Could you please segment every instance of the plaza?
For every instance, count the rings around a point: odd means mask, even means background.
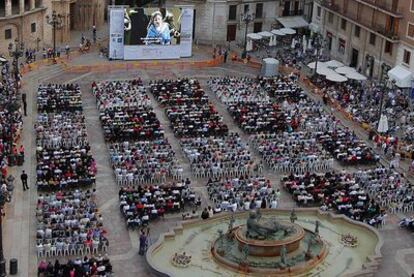
[[[96,183],[90,188],[96,188],[96,200],[98,209],[102,216],[109,243],[108,252],[115,276],[152,276],[152,272],[149,268],[144,257],[139,255],[139,234],[137,230],[128,229],[119,207],[118,193],[119,187],[112,169],[110,155],[99,120],[99,112],[96,106],[95,96],[91,92],[91,84],[103,81],[141,79],[144,85],[148,85],[151,80],[192,78],[197,79],[217,112],[222,117],[230,132],[237,133],[250,152],[252,161],[259,163],[262,158],[250,142],[249,134],[240,129],[235,123],[225,106],[209,88],[208,83],[211,77],[233,76],[254,78],[259,74],[258,69],[239,63],[221,63],[216,66],[203,67],[196,70],[184,68],[187,66],[184,62],[182,68],[178,68],[172,64],[150,69],[116,70],[102,74],[100,67],[112,68],[110,63],[99,61],[98,72],[94,72],[94,64],[96,60],[91,53],[85,56],[76,57],[62,65],[46,65],[24,75],[22,91],[27,94],[28,116],[24,118],[21,141],[27,151],[24,166],[10,168],[10,173],[19,177],[22,170],[28,171],[30,188],[28,191],[23,191],[19,180],[16,181],[12,202],[6,206],[3,224],[3,246],[6,259],[17,258],[19,263],[19,276],[35,276],[38,264],[36,246],[36,220],[34,214],[39,193],[35,189],[36,175],[36,157],[34,151],[36,143],[36,136],[31,126],[35,126],[37,115],[37,106],[36,101],[37,91],[39,84],[60,83],[78,83],[81,92],[83,113],[92,155],[96,162]],[[385,224],[377,228],[384,242],[381,252],[383,256],[378,272],[375,276],[407,276],[413,271],[412,264],[413,242],[411,233],[399,227],[398,221],[408,214],[398,213],[394,214],[388,213]],[[205,178],[197,178],[191,170],[191,165],[171,127],[163,106],[154,98],[153,94],[148,93],[153,109],[162,129],[176,156],[176,161],[183,169],[182,178],[191,180],[190,188],[196,195],[201,196],[201,209],[208,206],[214,206],[209,197]],[[282,192],[278,202],[278,208],[292,209],[298,205],[282,186],[281,178],[285,173],[275,171],[265,165],[261,174]],[[167,213],[163,217],[150,222],[150,244],[155,243],[159,235],[180,224],[182,213]],[[336,111],[332,110],[345,126],[351,127],[358,136],[369,145],[368,133]],[[83,62],[88,64],[88,72],[75,73],[70,70],[71,65],[75,66]],[[320,96],[304,91],[312,99],[321,101]],[[333,168],[339,171],[345,168],[342,164],[335,162]],[[399,170],[406,170],[408,166],[406,162],[402,162]],[[357,171],[358,167],[346,166],[346,170]],[[331,111],[331,107],[323,106],[324,110]],[[200,60],[208,55],[202,54]],[[370,166],[364,164],[364,169]],[[385,162],[383,157],[380,162]]]

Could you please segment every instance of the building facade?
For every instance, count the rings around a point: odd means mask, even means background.
[[[65,43],[69,41],[71,31],[76,30],[82,31],[91,29],[94,24],[98,27],[104,25],[104,16],[106,9],[105,0],[4,0],[0,2],[0,54],[7,56],[9,43],[15,43],[16,39],[23,42],[27,48],[36,49],[41,49],[42,47],[52,45],[52,27],[47,23],[46,16],[51,15],[54,10],[62,16],[62,27],[56,31],[56,39],[57,43]]]
[[[277,18],[288,16],[302,16],[310,22],[312,18],[312,0],[217,0],[207,0],[205,1],[192,1],[195,7],[194,36],[195,41],[200,44],[225,45],[229,42],[233,42],[241,44],[244,43],[244,39],[246,24],[241,20],[243,15],[247,13],[254,14],[254,20],[247,25],[247,33],[255,33],[263,31],[271,31],[278,23]]]
[[[413,26],[411,30],[414,40],[414,25],[409,25],[410,20],[414,19],[414,15],[410,10],[411,0],[315,0],[313,11],[312,26],[325,37],[326,48],[330,51],[332,58],[339,60],[350,66],[360,69],[362,73],[370,77],[374,77],[381,80],[387,72],[397,64],[401,64],[405,55],[406,60],[409,54],[404,54],[405,49],[412,49],[414,41],[407,36],[409,26]],[[406,65],[411,66],[411,61]]]

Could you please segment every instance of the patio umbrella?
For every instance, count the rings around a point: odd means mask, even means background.
[[[348,79],[356,80],[360,81],[364,81],[367,80],[367,77],[355,71],[356,72],[351,72],[345,75]]]
[[[378,132],[381,133],[386,133],[388,130],[389,129],[388,124],[388,120],[386,115],[382,114],[380,118],[380,120],[378,126]]]
[[[326,62],[326,65],[329,67],[336,68],[344,66],[344,64],[338,61],[334,60],[329,60],[331,61]]]
[[[316,65],[316,62],[312,62],[307,65],[307,66],[312,69],[315,69]],[[326,67],[325,63],[323,62],[318,62],[318,68],[321,67]]]
[[[335,72],[342,74],[347,74],[351,73],[356,72],[356,69],[351,67],[345,66],[341,67],[339,67],[335,69]]]
[[[326,79],[333,82],[344,82],[348,80],[345,76],[338,74],[333,71],[331,72],[334,72],[326,75]]]
[[[319,66],[319,62],[318,64],[317,71],[318,74],[328,76],[328,75],[332,75],[336,74],[332,69],[328,68],[325,66]],[[338,73],[337,75],[339,75]]]
[[[293,29],[289,28],[283,28],[279,30],[288,35],[290,35],[296,34],[296,31]]]
[[[286,34],[279,29],[277,30],[275,29],[270,32],[278,36],[285,36]]]

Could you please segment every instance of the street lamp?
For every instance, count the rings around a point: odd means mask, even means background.
[[[18,39],[16,39],[14,44],[12,43],[10,43],[8,47],[9,53],[10,56],[13,57],[14,74],[15,80],[15,85],[17,91],[18,89],[19,73],[19,58],[23,56],[24,52],[24,44],[23,42],[19,42]]]
[[[246,13],[241,14],[241,21],[244,22],[245,26],[244,44],[244,48],[241,56],[243,60],[244,59],[245,59],[247,55],[247,38],[248,26],[250,22],[254,21],[255,17],[255,14],[250,14],[248,9],[244,12]]]
[[[322,41],[323,39],[321,35],[320,34],[316,34],[316,36],[314,38],[313,46],[316,50],[316,58],[315,62],[314,77],[317,73],[317,69],[319,60],[320,51],[323,47]]]
[[[53,62],[56,63],[56,29],[59,29],[63,27],[63,16],[59,14],[56,13],[56,11],[52,11],[52,16],[46,15],[46,19],[47,23],[48,24],[52,26],[53,36]]]

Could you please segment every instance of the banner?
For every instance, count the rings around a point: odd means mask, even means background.
[[[114,7],[110,7],[110,25],[109,48],[109,59],[124,59],[124,7],[116,7],[112,6]]]
[[[193,29],[194,11],[192,6],[188,7],[182,7],[181,20],[181,39],[180,56],[183,57],[191,57],[192,55],[192,47]]]

